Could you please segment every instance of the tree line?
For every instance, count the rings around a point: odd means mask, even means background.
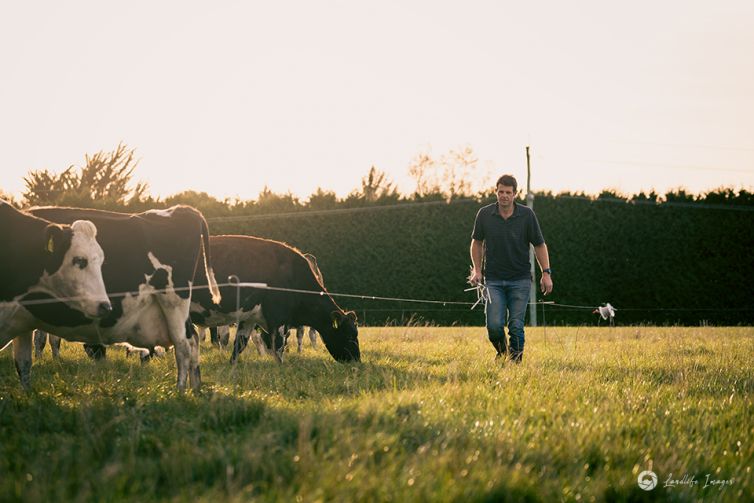
[[[339,197],[332,191],[320,187],[307,198],[301,198],[290,193],[278,194],[264,187],[256,199],[246,200],[227,198],[219,199],[205,192],[191,190],[178,193],[162,199],[149,194],[148,183],[134,180],[134,172],[138,164],[134,149],[121,143],[113,151],[103,151],[86,156],[81,166],[72,165],[59,172],[44,169],[30,171],[24,179],[25,188],[19,201],[1,191],[0,195],[21,207],[44,205],[75,206],[134,212],[177,204],[186,204],[198,208],[208,217],[283,213],[311,210],[319,211],[334,209],[438,201],[450,202],[465,199],[483,201],[491,196],[494,180],[488,174],[472,184],[472,174],[478,172],[478,159],[470,146],[451,151],[438,157],[425,152],[416,155],[409,165],[409,173],[415,182],[415,190],[409,194],[402,194],[385,173],[372,165],[358,186],[345,197]],[[538,192],[536,196],[620,201],[638,204],[692,204],[754,206],[754,193],[745,190],[723,187],[700,194],[692,194],[681,188],[669,191],[662,195],[654,192],[626,195],[610,189],[595,195],[580,193],[562,192],[555,195],[550,192]]]

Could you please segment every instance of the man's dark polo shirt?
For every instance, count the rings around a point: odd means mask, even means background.
[[[485,242],[485,270],[484,275],[487,280],[511,280],[531,279],[531,265],[529,259],[529,244],[537,246],[545,242],[535,213],[528,207],[515,203],[513,213],[507,220],[503,219],[499,213],[497,202],[486,206],[482,207],[477,214],[472,235],[473,239]]]

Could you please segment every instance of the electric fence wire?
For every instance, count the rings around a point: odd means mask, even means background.
[[[251,282],[240,282],[236,276],[230,276],[227,283],[219,283],[217,287],[234,287],[239,293],[241,288],[250,288],[282,292],[358,299],[363,300],[414,303],[446,306],[468,306],[473,309],[490,301],[489,293],[486,287],[481,285],[466,289],[463,291],[475,291],[478,299],[474,302],[462,301],[423,299],[329,292],[322,290],[306,290],[271,286],[265,283]],[[750,311],[750,308],[707,308],[685,307],[630,307],[617,309],[621,311],[702,311],[721,312]],[[23,306],[30,306],[82,300],[84,296],[72,297],[53,297],[47,292],[40,290],[36,290],[23,295],[40,294],[51,296],[49,298],[33,299],[24,300],[22,295],[18,300],[8,302]],[[174,287],[167,289],[143,289],[139,291],[108,293],[108,297],[115,298],[138,295],[145,292],[151,294],[209,289],[207,285],[200,286]],[[536,300],[528,304],[569,309],[595,309],[595,305],[583,305],[565,304],[552,301]],[[431,309],[431,311],[441,311],[444,309]]]

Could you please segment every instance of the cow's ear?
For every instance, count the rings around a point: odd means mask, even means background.
[[[348,311],[347,313],[346,311],[346,316],[351,319],[351,321],[355,324],[357,324],[357,316],[355,312],[353,311]]]
[[[63,235],[63,230],[61,226],[56,224],[49,224],[45,229],[45,251],[49,254],[53,254],[55,251],[60,246]]]
[[[331,312],[332,327],[337,330],[338,329],[343,317],[342,313],[336,311]]]

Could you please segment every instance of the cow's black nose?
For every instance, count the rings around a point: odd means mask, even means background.
[[[97,314],[99,318],[103,318],[110,314],[112,311],[112,307],[110,303],[108,302],[103,302],[99,304]]]

